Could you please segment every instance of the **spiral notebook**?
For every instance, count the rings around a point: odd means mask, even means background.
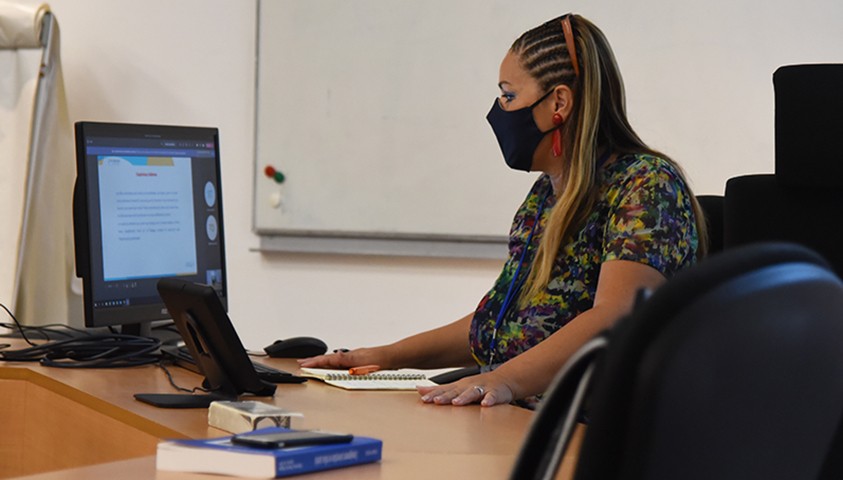
[[[428,378],[445,370],[418,370],[412,369],[390,370],[382,370],[364,375],[350,375],[347,370],[339,370],[308,368],[301,368],[301,376],[319,379],[330,385],[350,390],[415,390],[417,386],[433,386],[437,385]]]

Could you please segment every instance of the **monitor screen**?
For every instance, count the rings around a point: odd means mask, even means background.
[[[212,285],[227,308],[218,130],[211,128],[80,122],[76,126],[77,181],[74,196],[74,223],[78,276],[83,279],[85,323],[88,327],[131,325],[171,318],[155,287],[159,279],[176,277],[187,281]]]

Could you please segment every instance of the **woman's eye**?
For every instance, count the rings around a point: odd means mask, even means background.
[[[501,101],[505,103],[508,103],[512,101],[515,97],[514,93],[509,93],[505,92],[501,94]]]

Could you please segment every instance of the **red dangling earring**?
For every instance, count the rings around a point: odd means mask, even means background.
[[[552,152],[555,157],[560,157],[562,153],[562,137],[560,129],[556,128],[552,134]],[[561,126],[563,122],[563,117],[558,113],[553,113],[552,120],[553,124],[557,127]]]

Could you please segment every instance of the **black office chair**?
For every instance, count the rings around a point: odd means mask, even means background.
[[[843,64],[793,65],[779,68],[773,75],[776,108],[775,119],[775,174],[747,175],[730,179],[726,186],[724,209],[724,247],[728,248],[763,241],[784,241],[802,244],[819,253],[829,261],[838,275],[843,275],[843,232],[837,224],[843,205],[843,151],[838,143],[843,128]]]
[[[574,420],[586,412],[590,420],[582,443],[575,474],[575,480],[646,479],[721,480],[742,479],[816,479],[820,474],[841,417],[843,390],[843,282],[832,273],[822,258],[804,247],[788,244],[759,244],[723,252],[676,276],[638,305],[613,331],[591,342],[565,366],[543,400],[513,470],[511,479],[552,478],[566,447]]]
[[[708,247],[707,254],[710,255],[717,253],[723,250],[724,240],[724,197],[717,195],[698,195],[697,198],[704,215],[708,234]]]
[[[772,174],[759,174],[742,176],[729,179],[726,185],[726,198],[724,208],[724,247],[728,248],[763,241],[786,241],[804,245],[821,254],[827,259],[839,276],[843,274],[843,231],[838,224],[843,208],[843,176],[839,188],[791,186],[786,177]]]
[[[843,207],[843,152],[839,145],[839,136],[843,128],[843,88],[843,65],[839,64],[787,65],[776,71],[773,78],[776,104],[775,123],[775,174],[736,177],[727,181],[724,208],[724,248],[771,240],[794,242],[807,246],[824,256],[838,275],[843,275],[843,233],[836,224]],[[833,451],[829,453],[823,479],[843,480],[843,422],[840,423]]]

